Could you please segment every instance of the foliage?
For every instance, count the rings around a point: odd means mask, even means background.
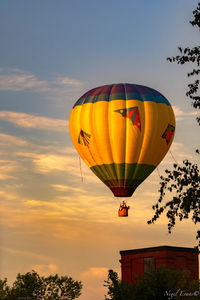
[[[8,287],[7,283],[7,279],[0,280],[0,299],[5,300],[17,300],[17,299],[21,300],[25,299],[34,300],[59,300],[63,299],[68,300],[72,300],[77,298],[81,295],[82,283],[74,280],[70,277],[64,276],[59,277],[57,274],[53,276],[41,277],[34,271],[24,274],[18,274],[16,279],[12,287]]]
[[[167,175],[159,177],[161,178],[159,193],[160,191],[160,197],[155,206],[154,204],[152,208],[156,211],[153,217],[148,223],[149,224],[154,223],[165,210],[167,210],[166,216],[169,220],[168,225],[168,230],[170,234],[172,229],[175,225],[177,217],[181,222],[183,218],[184,219],[188,219],[191,212],[192,214],[191,220],[196,224],[196,223],[200,222],[200,173],[197,164],[192,164],[187,160],[183,160],[183,166],[178,166],[177,164],[173,164],[174,168],[172,171],[166,170],[165,171]],[[168,201],[166,204],[162,205],[161,204],[165,195],[168,190],[170,193],[175,192],[175,196],[172,197],[172,200]],[[200,238],[200,231],[198,231],[197,238]]]
[[[199,281],[190,280],[189,272],[185,270],[183,271],[176,270],[162,265],[157,268],[157,270],[153,270],[150,272],[144,274],[144,277],[139,277],[137,283],[132,282],[130,283],[119,280],[117,273],[110,269],[108,273],[108,278],[105,282],[105,286],[109,288],[106,296],[105,294],[105,300],[149,300],[172,299],[182,299],[180,295],[181,294],[188,292],[192,294],[196,291],[199,291]],[[198,300],[200,298],[197,296],[191,297],[189,298]],[[172,296],[172,294],[176,294],[176,297]]]
[[[82,286],[81,282],[75,281],[70,277],[64,276],[59,277],[56,273],[56,275],[47,277],[45,280],[46,286],[46,293],[48,297],[46,298],[49,300],[64,299],[71,300],[77,298],[81,295],[80,291],[82,287]]]
[[[10,293],[13,299],[16,297],[16,299],[23,299],[29,298],[35,300],[40,299],[44,296],[45,290],[45,286],[43,277],[41,277],[34,271],[23,274],[25,275],[18,274],[16,280],[13,284],[13,286]]]
[[[152,207],[155,212],[153,218],[146,223],[152,224],[159,218],[161,214],[165,212],[168,219],[168,232],[171,233],[172,228],[175,226],[177,218],[181,221],[190,217],[190,212],[192,221],[196,224],[200,222],[200,173],[197,165],[190,163],[187,159],[183,161],[183,165],[173,164],[173,170],[165,170],[166,174],[165,176],[160,176],[161,181],[159,190],[160,196],[156,204],[152,206]],[[176,62],[181,65],[189,62],[195,64],[195,68],[187,74],[189,76],[198,76],[200,73],[200,45],[192,48],[188,47],[184,48],[178,47],[180,55],[166,59],[171,62]],[[196,109],[200,109],[200,96],[198,95],[200,82],[198,78],[192,83],[188,84],[189,89],[186,94],[192,102],[193,107]],[[193,18],[190,22],[192,26],[196,26],[200,29],[200,1],[193,13]],[[171,200],[164,204],[163,203],[167,190],[169,193]],[[200,245],[200,230],[198,230],[196,237],[199,241],[199,247]],[[200,126],[200,117],[197,117],[197,120]],[[197,148],[196,152],[200,155],[200,152]]]
[[[108,288],[107,297],[105,294],[105,300],[135,300],[136,286],[134,283],[130,283],[119,280],[118,275],[117,273],[112,270],[109,270],[108,273],[108,277],[106,281],[103,282],[105,282],[104,286]]]
[[[10,290],[7,284],[7,280],[6,278],[3,280],[0,279],[0,299],[5,300],[3,299],[8,299],[6,298],[10,291]]]
[[[145,274],[143,279],[141,278],[137,286],[137,293],[135,299],[140,300],[150,300],[169,299],[170,295],[174,294],[178,295],[175,297],[170,298],[172,299],[183,299],[180,297],[180,293],[186,291],[191,293],[199,290],[199,282],[194,280],[191,281],[188,270],[181,271],[161,265],[157,270],[154,270]],[[190,297],[191,300],[194,299],[200,299],[195,297]]]
[[[186,63],[191,62],[196,65],[194,69],[191,72],[187,73],[188,77],[194,76],[198,76],[200,72],[200,46],[196,46],[192,48],[188,47],[184,48],[180,47],[178,47],[179,53],[181,54],[174,57],[168,57],[167,60],[171,62],[176,62],[181,65]],[[188,84],[189,89],[186,94],[192,101],[193,108],[200,109],[200,96],[197,94],[199,90],[199,86],[200,82],[198,78],[192,83]],[[200,3],[198,3],[197,7],[193,12],[193,18],[190,22],[193,26],[197,26],[200,30]],[[196,117],[199,124],[200,126],[200,117]]]

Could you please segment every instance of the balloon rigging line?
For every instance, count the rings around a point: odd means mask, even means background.
[[[178,163],[174,157],[170,149],[169,152],[176,163],[177,165]]]
[[[83,178],[81,164],[81,159],[79,155],[79,160],[80,170],[81,180],[83,184]]]
[[[158,167],[156,167],[156,169],[158,173],[159,178],[161,178],[161,177]]]

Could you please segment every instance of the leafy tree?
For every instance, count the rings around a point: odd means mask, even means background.
[[[57,274],[53,276],[44,277],[40,277],[38,273],[33,270],[32,272],[28,272],[25,274],[18,274],[14,283],[12,287],[7,287],[7,279],[0,280],[0,299],[5,300],[65,300],[72,300],[77,298],[81,295],[82,283],[74,280],[70,277],[64,276],[59,277]]]
[[[104,282],[107,284],[103,285],[109,288],[106,296],[105,294],[105,300],[143,300],[178,299],[182,299],[181,295],[182,296],[186,294],[186,293],[190,293],[190,298],[191,300],[195,299],[196,300],[200,299],[199,292],[199,282],[190,280],[189,272],[185,270],[186,271],[181,271],[166,267],[167,266],[159,266],[157,270],[153,270],[150,272],[144,274],[144,277],[138,277],[138,283],[133,283],[135,282],[130,283],[119,280],[117,273],[110,269],[108,273],[108,279]]]
[[[3,280],[0,279],[0,299],[5,300],[3,299],[8,299],[6,298],[10,291],[10,290],[7,284],[7,280],[6,278]]]
[[[109,270],[108,272],[108,276],[107,280],[103,281],[105,282],[104,286],[108,288],[107,297],[105,294],[105,300],[135,300],[136,289],[136,285],[134,283],[130,283],[119,280],[118,275],[117,273],[112,270]]]
[[[63,276],[59,277],[56,273],[56,275],[45,278],[46,290],[46,299],[51,300],[58,300],[62,299],[71,300],[79,297],[81,294],[80,292],[82,287],[82,283],[77,281],[74,281],[71,277]]]
[[[11,290],[10,293],[11,298],[21,299],[25,299],[38,300],[43,299],[43,298],[45,294],[45,283],[44,278],[39,276],[35,271],[31,271],[33,272],[28,272],[24,275],[18,274]]]
[[[179,53],[181,54],[174,57],[168,57],[167,60],[171,62],[177,62],[177,64],[179,64],[183,65],[183,64],[191,62],[191,63],[195,64],[195,68],[191,71],[187,73],[188,78],[189,77],[194,76],[198,76],[200,72],[200,46],[196,46],[192,48],[188,47],[184,48],[180,47],[178,47]],[[196,80],[192,83],[188,84],[188,88],[189,88],[186,94],[192,102],[192,106],[197,109],[200,109],[200,96],[198,95],[200,82],[199,79],[194,79]],[[193,25],[191,26],[196,26],[200,29],[200,2],[199,2],[196,9],[193,12],[193,19],[189,23]],[[199,124],[200,126],[200,117],[196,117]]]
[[[175,225],[177,217],[181,221],[189,218],[190,213],[192,213],[192,221],[196,224],[200,222],[200,174],[198,166],[189,162],[188,160],[183,160],[183,166],[179,166],[176,164],[173,165],[174,169],[171,171],[165,169],[166,176],[160,176],[161,179],[159,193],[160,191],[160,196],[156,204],[152,207],[155,211],[153,218],[147,223],[149,224],[154,223],[165,210],[167,210],[166,215],[168,219],[168,231],[170,234],[172,229]],[[162,205],[162,203],[167,191],[172,195],[172,199],[166,203]],[[197,231],[196,239],[200,239],[200,231]],[[200,246],[200,240],[199,243]]]
[[[175,226],[177,218],[181,221],[190,217],[195,224],[200,223],[200,172],[197,164],[193,164],[186,159],[185,158],[183,165],[173,164],[173,170],[165,170],[166,176],[160,176],[161,181],[159,190],[160,196],[156,204],[152,206],[152,207],[155,212],[153,218],[146,223],[152,224],[165,212],[168,219],[168,232],[171,233],[172,228]],[[173,57],[168,57],[167,60],[171,62],[176,62],[181,65],[189,62],[195,65],[195,66],[191,72],[187,73],[188,77],[195,76],[196,78],[193,83],[188,84],[188,90],[186,94],[192,102],[192,106],[196,109],[200,109],[200,98],[199,94],[200,82],[198,78],[200,71],[200,46],[196,46],[192,48],[188,47],[184,48],[178,47],[180,55]],[[200,1],[193,13],[193,18],[190,22],[192,26],[196,26],[200,29]],[[170,196],[171,200],[163,204],[167,191]],[[200,245],[200,230],[198,230],[196,237],[199,241],[199,247]],[[200,126],[200,115],[196,118],[198,123]],[[196,152],[200,155],[200,152],[197,148]],[[189,216],[191,212],[193,216]]]
[[[198,281],[193,280],[192,282],[190,279],[190,275],[188,270],[181,271],[161,265],[157,270],[153,270],[145,274],[143,279],[141,278],[137,286],[137,293],[135,299],[140,300],[148,300],[171,299],[182,299],[181,294],[187,293],[191,293],[199,291],[199,285]],[[190,299],[194,299],[198,300],[200,297],[195,296],[193,297],[191,296]]]

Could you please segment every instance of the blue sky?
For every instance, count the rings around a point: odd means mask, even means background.
[[[90,0],[30,1],[14,1],[8,0],[0,2],[0,33],[1,37],[0,58],[0,177],[1,212],[1,277],[7,276],[12,282],[18,272],[27,272],[33,268],[42,274],[54,273],[66,274],[83,281],[84,287],[82,300],[101,300],[104,294],[103,281],[106,277],[108,267],[120,271],[119,258],[119,251],[125,249],[140,248],[162,244],[193,247],[195,243],[195,227],[188,221],[177,226],[172,235],[167,235],[167,220],[163,217],[156,225],[150,226],[145,223],[153,214],[151,207],[158,197],[159,179],[157,172],[152,174],[129,201],[131,206],[130,217],[126,220],[117,219],[118,201],[112,197],[111,192],[82,164],[83,184],[80,177],[79,158],[74,149],[69,135],[68,122],[71,109],[76,100],[87,90],[103,84],[125,82],[147,85],[161,92],[170,101],[174,108],[177,124],[175,139],[171,149],[176,160],[180,162],[187,157],[193,161],[197,161],[194,151],[199,144],[199,128],[195,121],[196,113],[185,95],[188,80],[186,74],[189,66],[177,66],[166,61],[167,56],[176,55],[178,46],[197,45],[199,41],[199,31],[188,24],[198,1],[178,0],[158,1],[120,0],[94,1]],[[160,173],[174,162],[169,153],[159,168]]]

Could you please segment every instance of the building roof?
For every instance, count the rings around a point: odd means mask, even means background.
[[[138,249],[124,250],[120,251],[120,254],[123,255],[127,255],[139,253],[142,253],[156,251],[168,251],[191,252],[198,252],[197,249],[193,248],[183,247],[165,246],[159,246],[155,247],[143,248]]]

